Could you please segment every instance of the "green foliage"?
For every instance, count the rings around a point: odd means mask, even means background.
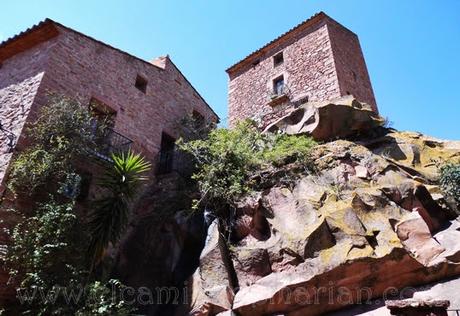
[[[81,177],[74,169],[75,158],[89,159],[89,150],[97,150],[97,139],[103,133],[101,124],[95,129],[91,116],[87,110],[74,101],[64,98],[55,98],[43,108],[35,124],[30,127],[29,137],[34,145],[17,156],[9,177],[8,186],[21,195],[40,193],[39,199],[34,201],[30,209],[11,210],[19,221],[10,232],[11,241],[6,258],[6,267],[11,276],[11,283],[19,286],[18,298],[22,301],[21,312],[25,315],[120,315],[127,315],[134,309],[113,294],[123,286],[117,281],[111,281],[105,284],[96,280],[97,276],[89,273],[89,262],[93,259],[87,257],[87,250],[92,240],[87,227],[79,216],[82,212],[75,207],[75,201],[80,187]],[[128,203],[133,197],[143,178],[138,174],[149,167],[139,155],[130,154],[113,157],[114,162],[113,167],[101,183],[111,197],[126,202],[122,211],[126,212]],[[113,216],[117,227],[126,227],[127,216]],[[119,228],[118,232],[111,232],[111,240],[122,232]],[[106,221],[104,224],[111,225],[108,229],[113,229],[114,225]]]
[[[12,282],[19,285],[21,294],[21,299],[27,302],[22,313],[28,315],[127,315],[134,310],[133,306],[123,301],[115,294],[123,287],[117,280],[111,280],[106,284],[94,280],[87,268],[86,250],[90,240],[86,232],[83,223],[78,219],[73,202],[62,204],[55,201],[51,201],[39,206],[34,217],[24,217],[22,222],[15,226],[11,235],[12,244],[9,250],[6,263],[12,278]]]
[[[309,153],[315,143],[311,138],[304,136],[296,136],[277,134],[263,134],[256,128],[252,122],[247,120],[238,124],[234,129],[216,129],[211,131],[207,139],[187,142],[180,140],[178,144],[179,148],[191,154],[195,157],[199,169],[193,176],[198,182],[202,197],[200,202],[209,203],[216,205],[224,203],[231,204],[244,194],[249,192],[254,184],[250,180],[250,176],[259,170],[265,167],[296,161],[302,163],[308,162]]]
[[[125,287],[117,280],[109,280],[106,285],[98,281],[97,281],[89,285],[86,290],[87,298],[85,306],[76,312],[74,316],[94,316],[92,315],[111,316],[113,315],[122,316],[132,315],[130,314],[136,310],[130,305],[120,299],[115,300],[112,298],[120,296],[118,295]]]
[[[49,293],[56,292],[58,288],[69,290],[84,282],[87,274],[83,268],[86,260],[76,248],[77,245],[81,247],[85,240],[83,231],[75,213],[73,202],[61,204],[54,200],[38,206],[34,216],[24,218],[22,222],[15,226],[12,233],[12,242],[7,259],[7,264],[14,283],[18,283],[21,289],[31,293],[37,288],[43,293]],[[63,297],[43,300],[38,294],[27,306],[29,312],[44,315],[69,312],[72,308],[63,301]]]
[[[47,151],[39,147],[33,147],[21,153],[13,163],[10,175],[9,187],[16,193],[27,193],[31,194],[44,185],[50,182],[56,170],[56,164],[60,162],[55,162],[55,157]]]
[[[97,148],[97,138],[103,134],[103,124],[96,127],[88,110],[82,107],[79,103],[63,97],[53,97],[48,105],[43,107],[37,120],[27,130],[28,136],[34,145],[20,154],[13,163],[10,175],[9,187],[13,192],[30,195],[40,191],[43,186],[50,183],[59,183],[65,180],[67,173],[72,172],[72,162],[77,156],[86,155],[88,150]]]
[[[316,145],[316,142],[312,139],[308,137],[304,136],[295,136],[284,134],[276,134],[271,141],[273,145],[267,150],[263,151],[263,156],[264,160],[268,161],[275,165],[279,165],[288,162],[287,160],[296,161],[307,165],[310,161],[310,152],[312,147]]]
[[[87,148],[96,148],[97,136],[102,136],[106,125],[100,123],[94,124],[90,111],[75,100],[61,96],[54,96],[46,106],[41,109],[39,117],[33,125],[29,127],[29,135],[35,144],[39,144],[46,149],[52,152],[60,152],[65,158],[79,154],[86,155]]]
[[[22,276],[21,286],[27,286],[31,284],[52,285],[57,283],[56,277],[65,275],[67,279],[72,277],[73,270],[67,270],[68,264],[76,263],[74,262],[80,258],[74,258],[73,251],[67,247],[79,240],[79,230],[77,218],[73,210],[73,202],[62,204],[53,201],[40,205],[36,211],[36,215],[24,218],[24,220],[13,229],[12,238],[14,242],[11,247],[11,254],[8,259],[12,268],[19,268],[22,270],[9,270],[13,276]],[[64,260],[68,260],[67,264]]]
[[[148,180],[143,174],[150,170],[150,164],[141,156],[130,152],[126,154],[112,155],[113,167],[109,169],[98,184],[107,193],[102,197],[94,202],[94,207],[89,216],[88,224],[91,237],[90,253],[94,263],[100,259],[105,249],[109,244],[118,242],[127,225],[129,217],[129,204],[135,197],[143,181]]]
[[[454,199],[457,205],[460,205],[460,164],[447,164],[441,168],[441,173],[440,182],[442,190],[450,197]]]

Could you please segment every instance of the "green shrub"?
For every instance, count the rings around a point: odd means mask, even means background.
[[[96,148],[98,137],[103,137],[105,126],[103,122],[94,123],[91,113],[88,109],[75,100],[61,96],[53,96],[48,104],[40,109],[40,114],[37,120],[27,128],[28,136],[32,139],[33,143],[38,145],[51,152],[60,153],[66,157],[78,154],[86,155],[88,148]]]
[[[250,182],[250,177],[257,171],[265,167],[296,161],[305,164],[309,159],[309,153],[315,143],[311,138],[304,136],[296,136],[277,134],[262,134],[251,121],[247,120],[240,123],[233,129],[216,129],[210,132],[206,139],[186,142],[180,140],[178,144],[179,148],[193,155],[197,163],[198,168],[193,177],[197,180],[201,195],[200,204],[212,204],[216,206],[223,203],[232,204],[244,194],[250,192],[254,184]]]
[[[310,154],[311,148],[317,143],[311,138],[303,135],[295,136],[283,134],[275,134],[273,142],[273,146],[267,150],[263,151],[263,156],[265,160],[277,165],[285,163],[287,159],[296,161],[307,164],[310,160]]]
[[[110,316],[114,315],[123,316],[131,315],[136,310],[132,305],[128,304],[119,297],[120,292],[124,290],[125,287],[117,280],[109,280],[106,285],[98,281],[94,282],[87,286],[85,291],[86,295],[86,301],[84,306],[75,313],[75,316],[94,316],[92,315]]]
[[[13,191],[15,193],[26,193],[31,194],[37,190],[40,187],[50,182],[54,172],[56,172],[56,165],[55,156],[40,147],[33,147],[20,154],[14,161],[12,165],[12,170],[9,177],[9,186]]]
[[[44,185],[52,183],[59,184],[65,180],[67,174],[72,171],[72,163],[76,157],[88,155],[88,149],[97,150],[97,138],[103,136],[104,124],[94,125],[89,111],[73,100],[63,97],[53,97],[49,103],[41,109],[39,117],[27,130],[27,135],[31,140],[33,146],[18,155],[12,164],[12,168],[9,177],[9,188],[15,193],[32,195],[40,190]]]
[[[85,259],[81,252],[76,247],[84,246],[85,239],[81,224],[78,220],[74,210],[73,202],[62,204],[55,201],[50,201],[39,206],[32,217],[25,217],[22,222],[15,226],[11,235],[12,244],[8,250],[7,265],[14,284],[18,284],[23,293],[31,293],[38,291],[42,293],[51,293],[63,289],[69,290],[84,282],[88,275],[85,269]],[[28,300],[28,304],[24,305],[25,309],[24,313],[30,313],[40,315],[53,315],[58,311],[62,314],[70,314],[74,307],[66,304],[64,297],[60,297],[55,300],[48,299],[44,300],[37,293],[34,298]]]
[[[457,205],[460,205],[460,164],[447,164],[441,168],[441,174],[440,181],[441,187],[445,194],[456,202]]]
[[[78,217],[83,213],[80,207],[78,213],[75,204],[81,181],[81,177],[74,168],[75,158],[91,158],[90,150],[97,150],[97,138],[104,135],[100,124],[95,132],[89,111],[72,100],[54,98],[51,103],[43,108],[35,124],[31,126],[28,132],[33,146],[18,155],[12,165],[12,169],[8,180],[8,186],[17,193],[27,194],[40,193],[39,200],[28,209],[14,210],[18,223],[10,230],[11,244],[8,249],[5,261],[12,283],[19,286],[18,298],[22,303],[20,308],[23,315],[127,315],[134,309],[112,293],[123,287],[116,279],[104,283],[102,274],[90,273],[92,257],[88,255],[88,249],[94,240],[90,234],[86,220]],[[133,199],[139,186],[138,179],[139,161],[143,162],[143,158],[130,153],[126,156],[113,156],[114,164],[103,164],[112,176],[105,179],[104,191],[111,193],[112,198],[128,202]],[[114,209],[108,206],[107,210],[109,220],[99,223],[102,231],[109,231],[119,239],[122,230],[114,231],[113,227],[124,228],[127,223],[127,216],[114,216]],[[86,203],[95,208],[97,203]],[[115,227],[110,220],[117,220]],[[146,164],[141,164],[141,168],[146,168]]]

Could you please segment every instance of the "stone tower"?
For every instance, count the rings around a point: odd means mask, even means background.
[[[333,99],[346,95],[352,95],[362,102],[370,104],[374,110],[378,112],[377,106],[364,58],[357,35],[340,24],[322,12],[320,12],[262,47],[226,70],[229,76],[228,100],[229,104],[229,125],[233,126],[239,120],[250,118],[263,121],[263,125],[267,125],[299,105],[308,101],[320,101]]]

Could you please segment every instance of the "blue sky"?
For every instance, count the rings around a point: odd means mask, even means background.
[[[94,0],[56,1],[49,0],[23,1],[3,1],[0,13],[0,41],[5,39],[48,17],[142,58],[148,60],[160,55],[168,54],[225,122],[227,114],[227,81],[226,68],[277,36],[319,11],[323,11],[359,35],[381,114],[388,117],[397,129],[418,131],[441,138],[460,139],[460,78],[460,1],[454,0],[258,0],[212,0],[98,1]]]

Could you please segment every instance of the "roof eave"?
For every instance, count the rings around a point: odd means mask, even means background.
[[[320,11],[306,20],[282,34],[262,47],[253,52],[235,64],[226,69],[227,74],[229,75],[244,66],[257,56],[262,54],[271,48],[275,46],[279,42],[286,38],[286,37],[298,32],[306,28],[321,22],[322,20],[326,18],[330,19],[330,17],[322,11]]]

